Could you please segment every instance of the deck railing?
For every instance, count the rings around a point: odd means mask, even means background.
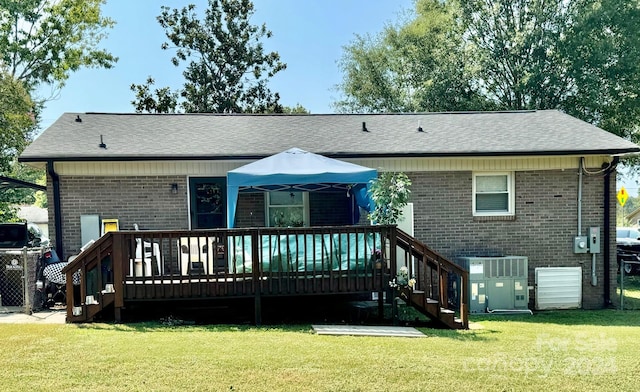
[[[80,254],[62,270],[67,276],[67,317],[69,321],[87,321],[106,308],[112,309],[115,319],[120,321],[122,308],[129,302],[250,297],[255,299],[256,323],[260,321],[260,302],[262,297],[282,296],[379,293],[379,311],[383,308],[383,292],[389,291],[389,282],[404,264],[416,281],[415,290],[423,290],[443,308],[451,308],[455,298],[464,298],[468,277],[464,270],[393,226],[376,225],[302,228],[260,228],[177,231],[123,231],[107,233]],[[461,300],[459,310],[460,317],[465,321],[468,313],[467,301]],[[456,283],[449,276],[460,276],[459,284],[451,290]]]
[[[342,226],[338,227],[221,229],[182,231],[124,231],[107,233],[83,252],[66,267],[68,294],[68,315],[71,320],[85,320],[113,303],[116,318],[120,317],[120,310],[127,301],[133,301],[238,297],[255,297],[257,307],[261,296],[279,296],[379,292],[383,291],[389,271],[387,266],[382,267],[376,258],[389,259],[381,252],[393,226]],[[74,275],[79,287],[73,286]]]

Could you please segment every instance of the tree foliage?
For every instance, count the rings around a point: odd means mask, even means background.
[[[15,172],[22,167],[15,164],[15,159],[32,139],[35,127],[33,111],[34,105],[22,83],[7,73],[0,71],[0,175],[7,176],[15,176]],[[11,203],[22,202],[30,193],[21,189],[8,189],[0,192],[0,222],[18,221],[17,210]]]
[[[15,80],[12,76],[0,71],[0,175],[10,176],[14,169],[14,162],[16,157],[26,146],[31,139],[34,127],[33,110],[33,104],[27,92],[20,81]],[[7,189],[0,192],[0,222],[18,221],[17,210],[10,204],[20,200],[20,190]]]
[[[636,0],[417,0],[414,17],[403,24],[388,27],[375,38],[359,37],[345,49],[341,64],[345,80],[339,87],[345,98],[335,104],[339,111],[397,112],[492,109],[507,110],[534,109],[559,109],[635,142],[639,142],[638,128],[640,121],[640,32],[640,3]]]
[[[286,114],[310,114],[310,111],[301,105],[302,104],[297,103],[295,107],[283,106],[281,108],[281,113]]]
[[[338,87],[344,92],[344,99],[334,105],[339,112],[387,112],[448,111],[464,107],[468,110],[489,108],[489,104],[481,98],[472,85],[474,70],[466,60],[467,54],[463,39],[458,8],[453,4],[444,3],[438,0],[426,0],[417,3],[416,18],[403,25],[388,25],[379,36],[356,36],[355,41],[344,47],[344,54],[339,64],[344,74],[343,83]]]
[[[137,113],[141,113],[145,112],[150,113],[175,113],[177,109],[179,96],[178,92],[172,92],[170,88],[166,87],[153,89],[155,81],[150,75],[145,84],[139,85],[133,84],[129,87],[135,94],[135,98],[132,102]]]
[[[387,224],[391,225],[396,224],[400,220],[402,211],[409,201],[411,181],[405,173],[395,172],[383,172],[376,179],[371,181],[369,192],[371,198],[375,204],[375,208],[369,215],[369,219],[379,224]]]
[[[43,100],[34,94],[39,86],[49,85],[54,92],[63,87],[71,73],[85,67],[112,67],[118,58],[97,46],[106,35],[105,30],[114,26],[114,21],[101,15],[101,7],[106,0],[0,0],[0,173],[27,181],[44,176],[43,172],[28,168],[16,162],[16,157],[31,141],[39,122],[39,113],[48,97]],[[2,196],[3,201],[14,203],[31,203],[34,199],[34,192],[28,188],[5,191]]]
[[[12,163],[32,139],[34,127],[34,105],[28,93],[21,82],[17,80],[10,75],[0,71],[0,175],[9,175],[12,170]]]
[[[0,57],[2,65],[10,75],[24,83],[28,91],[32,92],[36,86],[43,83],[61,87],[72,72],[84,67],[99,67],[110,68],[118,59],[106,51],[98,48],[98,44],[105,36],[105,30],[113,26],[115,22],[101,15],[100,8],[106,0],[0,0]]]
[[[462,2],[462,15],[471,54],[477,63],[479,71],[477,77],[479,88],[485,91],[486,98],[494,102],[501,108],[514,110],[557,107],[563,96],[568,93],[566,61],[563,57],[560,48],[563,43],[565,26],[571,24],[570,3],[564,1],[526,0],[501,1],[470,0]]]
[[[165,30],[168,41],[162,44],[162,50],[175,50],[171,61],[176,66],[186,63],[183,73],[185,82],[181,89],[172,92],[168,87],[153,89],[154,80],[150,77],[144,85],[133,84],[130,89],[137,94],[132,104],[137,112],[172,112],[180,110],[190,113],[214,112],[219,113],[262,112],[280,112],[279,95],[270,91],[267,85],[268,79],[287,67],[276,52],[265,53],[261,39],[271,37],[271,33],[264,24],[260,26],[252,25],[250,19],[254,12],[251,0],[210,0],[203,19],[198,18],[194,4],[180,9],[162,8],[158,21]]]

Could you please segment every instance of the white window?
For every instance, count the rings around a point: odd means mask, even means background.
[[[514,205],[515,195],[514,174],[510,172],[494,173],[474,173],[473,178],[473,211],[474,215],[479,216],[514,215]]]
[[[288,192],[267,192],[265,201],[267,222],[267,226],[272,227],[298,227],[309,226],[309,201],[308,192]]]

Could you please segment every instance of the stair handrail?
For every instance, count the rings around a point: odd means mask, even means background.
[[[459,265],[451,261],[434,250],[419,240],[400,229],[396,227],[396,245],[411,253],[416,253],[416,256],[427,256],[427,263],[431,260],[435,267],[448,273],[453,272],[459,275],[461,278],[460,296],[460,306],[459,311],[460,319],[464,328],[468,328],[469,318],[468,289],[469,291],[469,272]],[[441,295],[438,299],[440,307],[448,308],[448,303],[444,303]],[[422,263],[426,262],[424,257],[418,257],[417,260]],[[405,248],[405,242],[407,245]]]
[[[87,275],[87,271],[94,267],[99,267],[102,261],[100,256],[110,254],[113,250],[113,245],[116,240],[115,232],[108,232],[84,249],[60,271],[65,275],[67,296],[67,320],[82,318],[86,320],[87,314],[85,309],[80,317],[73,314],[73,309],[81,304],[75,304],[75,299],[73,294],[74,288],[74,274],[79,271],[80,298],[84,298],[86,294],[86,288],[83,283]]]

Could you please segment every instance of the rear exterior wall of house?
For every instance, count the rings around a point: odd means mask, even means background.
[[[596,255],[597,286],[591,286],[591,254],[573,254],[573,239],[578,233],[578,169],[570,170],[522,171],[515,173],[515,215],[511,217],[474,217],[472,208],[472,172],[418,172],[408,173],[413,182],[411,200],[414,204],[415,236],[443,255],[453,260],[471,256],[527,256],[529,263],[529,285],[534,286],[535,267],[582,267],[582,302],[584,308],[604,308],[604,252]],[[600,236],[604,238],[604,175],[583,175],[581,235],[587,235],[587,227],[600,227]],[[615,238],[615,204],[610,210],[610,288],[609,297],[614,301],[617,269]],[[615,173],[612,173],[609,192],[611,201],[615,203]],[[535,291],[530,290],[530,303],[533,307]]]
[[[568,170],[521,171],[515,172],[515,215],[511,217],[474,217],[472,210],[472,189],[473,173],[469,171],[427,172],[407,172],[413,182],[411,200],[414,205],[415,236],[451,260],[466,256],[526,256],[529,260],[529,285],[534,286],[534,267],[559,266],[581,267],[583,272],[583,308],[599,308],[604,306],[604,258],[602,252],[596,256],[598,283],[594,288],[590,283],[591,269],[591,254],[573,254],[573,239],[578,230],[578,169]],[[132,177],[60,176],[60,184],[64,257],[77,253],[81,247],[80,215],[96,214],[103,218],[119,218],[120,229],[132,229],[134,223],[144,230],[183,230],[189,228],[187,180],[186,176],[138,176]],[[582,235],[586,234],[587,227],[596,226],[604,230],[604,181],[602,175],[584,175],[582,190]],[[311,225],[345,224],[340,217],[344,215],[344,192],[324,195],[324,207],[319,209],[321,193],[310,198]],[[247,193],[239,196],[236,227],[264,226],[264,196],[260,193]],[[615,244],[615,207],[612,203],[611,213],[610,276],[610,298],[615,300],[616,275]],[[615,172],[611,176],[610,199],[615,203]],[[55,237],[53,208],[49,208],[50,233]],[[52,183],[48,179],[48,200],[53,200]],[[172,183],[178,184],[178,193],[171,193]],[[333,216],[325,211],[340,211]],[[529,294],[533,302],[534,290]]]
[[[118,177],[84,176],[60,176],[60,199],[63,237],[62,241],[65,258],[78,253],[82,244],[80,217],[84,215],[97,215],[102,219],[118,219],[120,230],[133,230],[136,223],[141,230],[184,230],[189,229],[186,176],[152,176]],[[49,229],[52,234],[51,239],[55,242],[54,209],[49,207]],[[48,200],[53,201],[53,187],[48,177],[47,192]],[[178,184],[178,193],[172,193],[171,188],[172,183]]]
[[[81,246],[81,215],[97,215],[102,219],[118,219],[120,230],[133,230],[135,223],[142,230],[189,230],[189,212],[187,186],[187,178],[183,176],[146,176],[124,177],[72,176],[60,176],[60,185],[64,256],[77,254]],[[349,225],[349,204],[352,200],[346,196],[346,191],[312,192],[309,197],[310,213],[310,222],[312,226]],[[265,226],[265,200],[263,192],[240,193],[238,200],[236,227],[258,227]],[[52,184],[48,183],[49,200],[53,200]],[[49,208],[49,222],[54,222],[53,208]],[[171,184],[178,184],[178,193],[172,193]],[[55,229],[51,226],[52,239],[55,242]]]

